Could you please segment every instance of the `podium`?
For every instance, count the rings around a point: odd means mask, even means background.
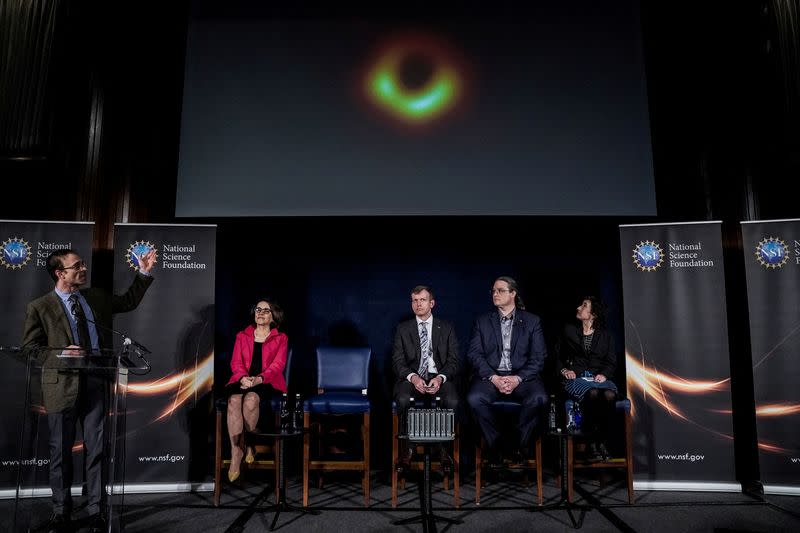
[[[32,533],[43,531],[52,512],[52,503],[48,472],[50,457],[48,442],[49,434],[42,390],[45,381],[48,385],[63,380],[78,384],[81,395],[90,388],[103,403],[103,448],[101,472],[102,489],[101,509],[107,520],[109,533],[124,530],[118,515],[124,495],[126,393],[129,375],[149,370],[149,365],[143,357],[130,356],[127,345],[119,352],[112,350],[95,350],[87,354],[80,350],[58,347],[44,347],[24,351],[25,373],[25,395],[19,439],[13,531]],[[76,439],[72,454],[73,482],[71,489],[73,503],[72,518],[76,529],[88,524],[81,524],[87,513],[81,509],[86,505],[80,495],[87,495],[81,429],[76,431]]]

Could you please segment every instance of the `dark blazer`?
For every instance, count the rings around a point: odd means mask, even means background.
[[[547,356],[547,350],[539,316],[516,308],[514,322],[512,330],[511,351],[512,374],[519,376],[524,382],[538,377],[542,370]],[[467,356],[472,365],[475,376],[479,379],[486,380],[496,373],[502,356],[502,335],[498,311],[493,311],[478,318],[475,322]]]
[[[396,331],[393,346],[393,368],[397,381],[404,381],[410,373],[414,373],[418,371],[421,359],[421,349],[416,318],[398,324]],[[438,373],[446,375],[448,381],[454,380],[460,372],[457,337],[453,326],[450,322],[433,317],[431,328],[431,340],[432,354]]]
[[[28,349],[47,346],[60,347],[75,344],[65,308],[54,290],[27,304],[26,317],[21,345]],[[113,340],[110,333],[106,328],[112,328],[112,314],[133,310],[138,306],[147,289],[153,281],[153,277],[137,274],[132,284],[123,295],[114,295],[102,289],[88,288],[80,291],[91,308],[97,326],[98,340],[101,350],[113,347]],[[60,412],[75,405],[79,391],[79,376],[76,372],[67,370],[67,363],[57,357],[57,350],[43,350],[38,353],[38,362],[42,364],[42,389],[44,405],[47,412]]]
[[[613,338],[607,329],[596,329],[593,335],[588,355],[583,349],[582,327],[574,324],[567,324],[564,329],[556,345],[556,370],[559,374],[564,368],[574,371],[578,375],[587,370],[595,374],[601,373],[610,379],[616,370],[616,359]]]

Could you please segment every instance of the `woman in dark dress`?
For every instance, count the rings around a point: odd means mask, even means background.
[[[617,386],[608,378],[613,376],[616,366],[613,338],[606,328],[607,309],[605,304],[593,295],[584,298],[576,313],[579,324],[567,324],[556,347],[557,359],[556,364],[563,381],[565,391],[574,400],[580,403],[583,414],[582,430],[591,438],[588,447],[590,460],[602,460],[608,458],[609,428],[617,397]]]
[[[261,299],[252,307],[253,323],[237,334],[231,362],[232,376],[225,389],[228,399],[227,424],[232,453],[228,476],[231,483],[239,477],[242,458],[249,464],[255,460],[253,449],[248,448],[245,457],[244,433],[255,429],[259,419],[260,399],[269,397],[279,392],[286,392],[287,388],[283,373],[287,358],[288,337],[278,330],[283,318],[283,312],[275,302],[269,299]]]

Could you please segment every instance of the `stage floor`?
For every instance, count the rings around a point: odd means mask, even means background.
[[[584,515],[581,532],[748,532],[771,533],[800,531],[800,498],[767,495],[763,501],[741,493],[637,491],[635,505],[627,505],[627,493],[619,482],[602,487],[597,480],[586,478],[576,485],[576,503],[590,506]],[[236,486],[225,483],[219,509],[212,506],[212,492],[126,495],[122,514],[125,532],[247,532],[268,531],[274,513],[258,510],[274,503],[270,472],[244,472],[242,482]],[[423,531],[421,525],[393,526],[393,521],[414,516],[420,510],[416,483],[410,482],[400,491],[397,508],[392,510],[390,488],[386,479],[374,479],[371,491],[371,506],[365,509],[359,479],[350,473],[326,476],[323,490],[311,488],[311,506],[321,512],[315,516],[284,512],[279,516],[276,532],[330,532],[345,533],[368,532]],[[445,493],[437,476],[433,494],[434,512],[439,515],[464,520],[460,525],[437,524],[438,531],[485,532],[574,531],[569,513],[563,509],[542,509],[535,505],[535,485],[526,486],[519,479],[496,479],[481,490],[481,505],[474,504],[474,481],[470,475],[460,486],[461,509],[454,509],[452,489]],[[14,500],[1,500],[0,505],[0,523],[3,531],[10,531]],[[545,507],[559,502],[560,491],[549,476],[544,483]],[[49,516],[49,499],[40,498],[25,504],[42,520]],[[302,493],[301,482],[294,475],[289,484],[288,503],[300,505]],[[579,520],[582,511],[575,509],[572,514]]]

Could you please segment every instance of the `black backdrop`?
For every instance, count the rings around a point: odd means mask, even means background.
[[[571,320],[583,295],[598,294],[611,305],[610,323],[620,355],[619,383],[624,383],[619,256],[618,219],[555,217],[423,217],[337,218],[227,219],[218,226],[217,271],[217,353],[231,351],[236,333],[248,323],[248,311],[259,297],[273,296],[285,310],[287,335],[294,350],[292,381],[306,395],[315,391],[315,347],[322,344],[371,346],[373,355],[370,373],[370,397],[373,402],[373,455],[376,468],[387,467],[389,443],[380,436],[389,434],[392,383],[391,352],[394,329],[398,322],[410,317],[410,290],[417,284],[431,284],[436,295],[435,315],[455,323],[462,359],[466,354],[473,318],[492,309],[489,291],[496,276],[509,275],[517,279],[527,310],[542,316],[547,342],[551,348],[564,321]],[[216,370],[217,384],[224,384],[230,374],[226,364],[219,362]],[[422,230],[426,236],[424,250],[417,247],[417,237]]]

